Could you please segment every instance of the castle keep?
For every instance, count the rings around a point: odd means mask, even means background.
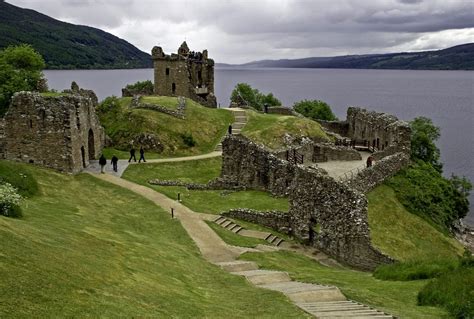
[[[208,54],[207,50],[200,52],[191,52],[184,41],[176,54],[165,55],[161,47],[154,47],[152,50],[152,58],[154,62],[154,93],[158,95],[169,96],[183,96],[191,99],[203,105],[210,107],[217,107],[216,98],[214,94],[214,61],[208,58]]]
[[[70,173],[77,173],[89,165],[89,161],[98,157],[101,153],[105,137],[104,131],[95,112],[97,104],[97,98],[92,91],[79,89],[75,84],[73,88],[57,96],[44,96],[35,92],[19,92],[14,95],[11,104],[3,122],[3,139],[0,135],[0,156],[7,159],[37,164]]]

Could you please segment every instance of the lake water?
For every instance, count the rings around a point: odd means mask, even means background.
[[[344,119],[347,106],[360,106],[370,109],[390,113],[404,120],[410,120],[418,116],[425,116],[431,118],[435,124],[441,128],[441,137],[438,142],[441,152],[445,175],[449,177],[453,173],[459,175],[465,175],[474,183],[474,71],[430,71],[384,70],[322,69],[251,69],[217,68],[215,72],[215,89],[219,105],[228,106],[230,94],[236,83],[246,82],[264,92],[272,92],[282,100],[283,104],[291,106],[294,102],[303,99],[320,99],[329,103],[338,117]],[[45,73],[51,88],[61,90],[68,87],[73,79],[82,87],[94,90],[100,99],[113,95],[120,96],[122,86],[141,80],[153,79],[153,69],[136,69],[134,70],[88,70],[66,71],[46,71]],[[465,221],[474,226],[474,194],[470,194],[470,212]]]

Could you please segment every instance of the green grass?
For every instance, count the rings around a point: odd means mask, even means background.
[[[288,242],[294,242],[294,239],[287,235],[276,231],[270,228],[266,227],[260,225],[238,219],[232,218],[235,222],[241,226],[246,229],[253,230],[270,233],[278,237],[283,239]]]
[[[440,276],[445,273],[453,270],[457,268],[459,264],[459,259],[449,259],[444,259],[421,260],[416,259],[389,265],[381,265],[375,270],[374,275],[376,278],[386,280],[393,280],[406,281],[432,278]]]
[[[269,253],[246,253],[241,258],[245,260],[255,261],[261,268],[287,271],[294,280],[332,285],[339,287],[345,296],[353,300],[364,303],[403,318],[439,318],[447,314],[443,309],[435,307],[417,305],[417,297],[418,293],[427,282],[426,280],[402,282],[396,281],[383,281],[376,279],[369,273],[352,270],[326,267],[307,257],[290,252],[273,252]]]
[[[174,97],[162,96],[144,96],[139,100],[143,103],[152,104],[162,106],[171,109],[177,109],[178,103],[178,98]]]
[[[29,170],[23,169],[25,165],[18,163],[14,162],[0,161],[0,183],[5,182],[10,184],[17,189],[19,194],[25,197],[29,197],[34,195],[39,192],[39,187],[37,182]]]
[[[230,123],[234,121],[233,114],[227,110],[207,108],[189,99],[186,100],[186,119],[181,119],[156,111],[144,109],[128,109],[132,98],[121,98],[115,103],[106,107],[99,107],[99,116],[107,134],[111,137],[115,148],[125,151],[129,150],[130,142],[139,135],[145,133],[155,135],[163,147],[163,151],[159,153],[164,157],[172,157],[193,155],[211,152],[223,137]],[[194,147],[187,146],[184,141],[184,134],[191,134],[196,143]],[[163,97],[151,97],[166,103],[171,103],[176,98]]]
[[[435,305],[445,307],[454,318],[474,318],[474,267],[460,267],[453,271],[445,273],[440,277],[432,281],[421,290],[418,297],[419,303],[423,305]]]
[[[205,261],[179,221],[170,219],[169,214],[142,197],[121,188],[99,180],[86,174],[76,176],[64,175],[47,170],[28,166],[40,186],[40,195],[30,198],[23,204],[24,218],[19,220],[0,217],[0,289],[2,293],[0,317],[44,317],[150,317],[217,318],[223,315],[236,318],[251,317],[304,317],[303,313],[280,294],[251,286],[244,278],[232,275]]]
[[[249,208],[259,210],[275,210],[288,211],[289,205],[287,198],[276,198],[265,192],[252,190],[227,193],[221,190],[188,190],[184,187],[166,186],[162,186],[152,185],[147,182],[151,179],[162,179],[181,180],[186,182],[205,183],[220,175],[221,159],[218,157],[209,159],[179,162],[161,163],[141,165],[132,165],[128,167],[123,176],[123,178],[154,189],[172,199],[176,199],[179,192],[181,194],[182,204],[197,212],[217,214],[221,212],[234,208]]]
[[[236,234],[231,231],[224,228],[211,221],[207,221],[207,223],[226,243],[230,245],[244,247],[248,247],[253,248],[260,244],[269,245],[265,240],[255,238],[247,237]]]
[[[274,114],[263,114],[248,110],[247,115],[248,122],[242,130],[242,134],[247,137],[256,142],[264,145],[271,149],[279,149],[285,146],[284,141],[285,134],[289,134],[294,137],[310,137],[317,140],[328,141],[329,139],[318,123],[310,119],[291,116],[286,116]]]
[[[371,232],[372,243],[382,251],[401,261],[419,260],[448,259],[456,258],[463,253],[463,247],[458,241],[442,233],[421,218],[408,212],[406,209],[398,200],[393,189],[385,185],[381,185],[373,190],[367,195],[369,204],[368,209],[369,224]]]

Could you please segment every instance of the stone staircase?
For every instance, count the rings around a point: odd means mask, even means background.
[[[288,273],[281,271],[265,270],[259,269],[256,263],[249,261],[243,261],[238,260],[234,261],[217,263],[220,267],[229,272],[236,275],[243,276],[250,282],[258,287],[273,290],[283,293],[299,307],[308,313],[320,319],[331,318],[350,318],[354,319],[393,318],[393,316],[377,310],[365,305],[346,299],[337,287],[324,285],[305,283],[291,280]]]
[[[247,123],[247,119],[245,110],[241,109],[232,108],[228,108],[228,110],[234,113],[235,122],[232,125],[232,134],[236,135],[241,133],[241,131],[246,124]],[[215,151],[216,151],[222,152],[222,144],[221,142],[216,146]]]
[[[280,247],[286,247],[286,242],[281,238],[269,232],[265,232],[250,230],[244,228],[233,221],[223,216],[218,216],[214,221],[215,223],[224,228],[242,236],[255,238],[262,239],[275,246]]]

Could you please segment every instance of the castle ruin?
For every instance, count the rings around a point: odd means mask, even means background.
[[[154,62],[154,93],[158,95],[169,96],[181,96],[189,98],[199,103],[208,107],[217,107],[217,102],[214,93],[214,61],[208,57],[207,49],[202,52],[194,52],[190,51],[186,43],[187,42],[183,42],[176,54],[166,55],[160,47],[155,46],[152,50],[152,58]]]
[[[0,158],[37,164],[69,173],[77,173],[89,165],[89,161],[98,158],[104,145],[105,133],[95,112],[97,104],[97,98],[93,91],[80,89],[74,82],[71,90],[66,90],[62,93],[57,95],[45,95],[35,92],[19,92],[15,94],[1,126],[0,135]]]

